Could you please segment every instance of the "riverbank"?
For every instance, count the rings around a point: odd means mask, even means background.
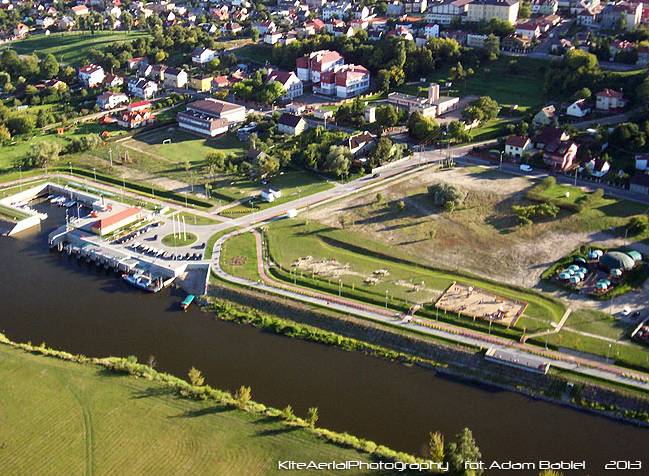
[[[194,474],[271,474],[277,471],[277,461],[282,459],[332,461],[357,460],[368,462],[379,460],[416,461],[414,457],[352,436],[310,426],[308,422],[284,410],[274,409],[253,401],[245,402],[228,392],[214,389],[207,385],[194,385],[136,362],[133,358],[90,358],[30,345],[13,343],[0,334],[0,379],[7,383],[3,396],[3,429],[1,437],[0,465],[11,474],[64,474],[125,471],[129,474],[177,474],[185,471],[189,460]],[[353,471],[349,474],[365,474],[365,471]]]
[[[210,308],[218,319],[248,324],[285,335],[332,345],[348,350],[357,350],[392,360],[397,360],[434,369],[438,374],[487,386],[521,393],[533,398],[645,427],[649,426],[649,394],[635,389],[614,386],[554,369],[546,376],[492,363],[486,360],[481,350],[467,348],[453,343],[436,340],[432,346],[430,339],[396,330],[390,330],[373,322],[294,302],[290,302],[274,296],[213,280],[211,296],[218,296],[218,300],[211,298]],[[345,344],[341,339],[328,341],[317,336],[313,328],[319,329],[321,334],[331,334],[365,344],[355,348]],[[237,304],[234,306],[223,304],[223,300]],[[292,329],[290,333],[283,331],[287,327]]]

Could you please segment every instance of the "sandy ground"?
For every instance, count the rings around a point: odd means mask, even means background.
[[[528,178],[511,176],[475,167],[464,167],[440,172],[430,170],[363,196],[354,196],[307,213],[306,217],[340,229],[342,214],[349,230],[369,235],[371,239],[385,243],[419,258],[425,263],[448,269],[462,269],[490,278],[516,285],[538,288],[541,273],[554,262],[582,244],[603,241],[610,245],[621,244],[612,242],[610,235],[602,232],[591,233],[570,231],[570,217],[522,228],[516,227],[516,218],[512,215],[511,206],[524,200],[524,191],[533,185]],[[465,208],[449,214],[443,213],[433,205],[427,194],[427,187],[436,182],[453,183],[466,193]],[[644,292],[635,292],[616,299],[614,305],[580,298],[575,300],[577,306],[592,307],[613,312],[628,304],[637,309],[648,294]],[[399,211],[396,205],[401,199],[406,203],[405,210]],[[649,247],[638,251],[649,254]]]

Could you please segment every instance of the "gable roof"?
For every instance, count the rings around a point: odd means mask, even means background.
[[[301,121],[305,121],[301,116],[293,115],[295,114],[284,112],[280,117],[277,124],[281,124],[293,128],[297,127]]]

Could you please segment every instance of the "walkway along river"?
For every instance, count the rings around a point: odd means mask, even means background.
[[[309,406],[319,406],[322,426],[352,433],[401,450],[420,452],[430,430],[440,430],[449,437],[466,425],[473,430],[486,460],[537,461],[541,459],[559,460],[563,459],[586,460],[590,475],[603,474],[602,464],[610,459],[644,459],[643,473],[648,465],[649,431],[594,415],[535,400],[517,394],[438,377],[431,371],[266,333],[253,328],[217,321],[193,307],[186,313],[178,312],[177,304],[182,295],[167,291],[155,295],[145,294],[131,288],[116,276],[56,253],[47,252],[46,232],[62,220],[63,210],[48,207],[49,218],[41,232],[33,232],[14,239],[0,238],[0,330],[14,341],[46,342],[50,347],[93,356],[136,355],[143,362],[154,355],[158,368],[184,377],[191,366],[199,368],[212,386],[233,390],[242,385],[251,385],[256,400],[279,408],[291,403],[298,414],[304,414]]]

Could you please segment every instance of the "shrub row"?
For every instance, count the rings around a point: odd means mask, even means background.
[[[243,405],[229,392],[213,388],[208,385],[193,385],[179,378],[169,374],[157,371],[151,367],[137,362],[135,357],[122,358],[116,357],[94,358],[51,349],[44,344],[36,347],[30,343],[14,343],[0,332],[0,343],[24,350],[32,353],[78,363],[99,365],[114,372],[133,376],[157,382],[163,386],[172,389],[178,396],[195,400],[209,400],[231,408],[236,408],[248,413],[261,415],[283,421],[288,427],[298,427],[338,446],[349,448],[368,454],[375,458],[382,460],[410,463],[425,461],[407,453],[397,451],[370,441],[347,434],[316,427],[312,428],[306,420],[275,408],[269,407],[252,400]],[[233,311],[229,310],[227,315],[233,315]]]

